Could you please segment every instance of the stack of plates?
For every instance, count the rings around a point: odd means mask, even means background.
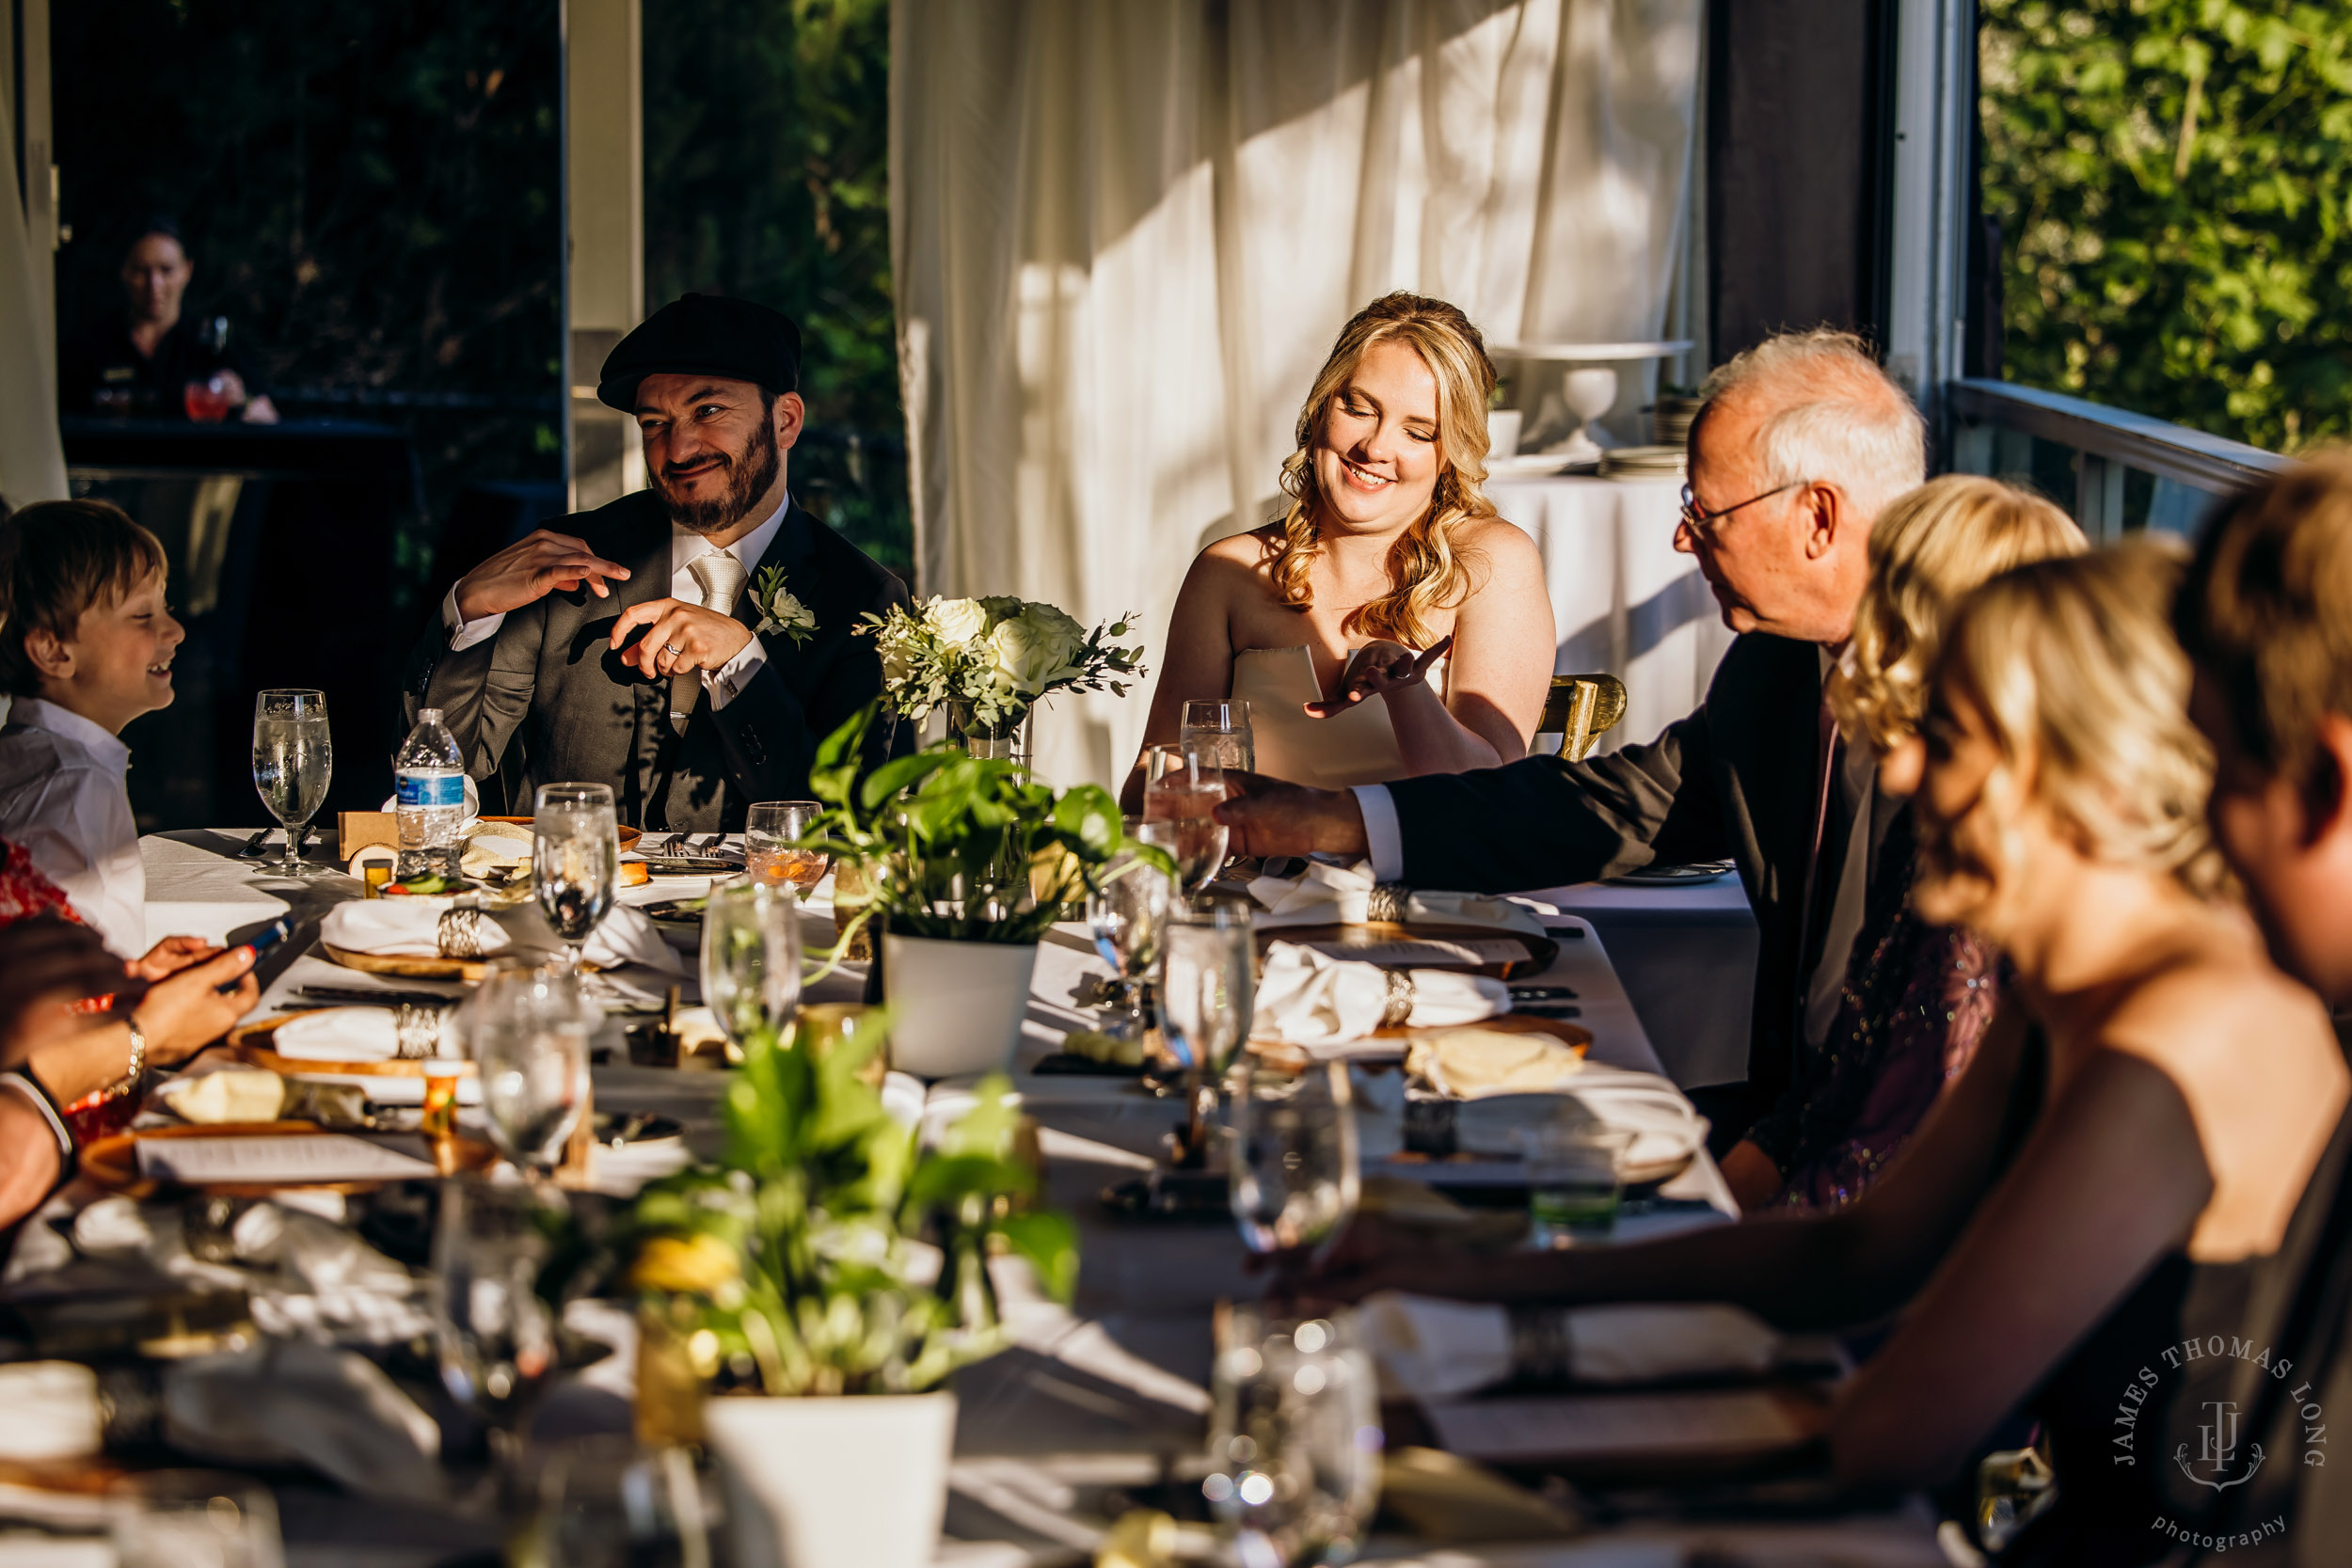
[[[1681,449],[1686,447],[1689,429],[1702,405],[1702,400],[1695,397],[1661,393],[1650,407],[1652,438],[1657,443]]]
[[[1685,451],[1683,446],[1629,446],[1607,450],[1602,455],[1598,472],[1605,477],[1680,479],[1686,475]]]

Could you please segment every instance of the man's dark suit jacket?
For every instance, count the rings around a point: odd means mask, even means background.
[[[1387,786],[1397,809],[1407,885],[1503,892],[1556,886],[1621,874],[1648,865],[1729,858],[1735,862],[1759,926],[1748,1081],[1751,1094],[1768,1104],[1789,1082],[1806,982],[1820,952],[1828,898],[1838,884],[1846,834],[1824,834],[1815,921],[1804,918],[1820,775],[1820,656],[1817,644],[1750,633],[1738,638],[1721,661],[1702,706],[1651,742],[1578,763],[1535,756],[1490,769],[1395,781]],[[1899,805],[1874,795],[1868,841],[1873,858]]]
[[[881,692],[882,668],[872,637],[851,635],[862,614],[909,601],[900,579],[793,504],[733,610],[748,626],[759,620],[753,589],[766,567],[783,567],[788,590],[815,613],[818,626],[803,647],[774,632],[764,638],[767,659],[722,710],[702,696],[681,737],[668,718],[670,681],[642,676],[609,645],[613,624],[625,609],[671,595],[672,528],[657,496],[642,491],[549,526],[582,538],[593,551],[631,570],[605,599],[583,589],[555,593],[509,614],[493,638],[453,653],[437,614],[421,638],[407,686],[409,709],[438,706],[476,781],[498,781],[512,810],[528,813],[535,785],[558,780],[611,784],[623,823],[655,830],[739,831],[750,802],[808,797],[808,772],[818,742]]]

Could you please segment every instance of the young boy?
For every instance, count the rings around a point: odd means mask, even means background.
[[[117,736],[129,721],[173,700],[170,663],[184,633],[165,606],[166,559],[156,538],[116,507],[93,500],[32,504],[0,524],[0,689],[12,698],[0,739],[0,837],[24,847],[36,866],[64,890],[77,913],[124,958],[146,954],[143,870],[125,784],[130,751]]]
[[[2203,537],[2176,605],[2176,628],[2198,671],[2190,711],[2216,752],[2216,778],[2208,813],[2216,840],[2238,878],[2277,964],[2312,987],[2337,1012],[2340,1036],[2352,1010],[2352,453],[2336,453],[2265,482],[2225,506]],[[2270,1408],[2246,1411],[2243,1431],[2280,1459],[2245,1488],[2233,1529],[2249,1534],[2280,1518],[2288,1530],[2253,1549],[2255,1561],[2339,1562],[2352,1537],[2352,1464],[2326,1462],[2327,1414],[2352,1420],[2352,1162],[2323,1162],[2314,1180],[2330,1182],[2334,1205],[2307,1244],[2311,1259],[2278,1322],[2276,1353],[2295,1367],[2270,1395]]]

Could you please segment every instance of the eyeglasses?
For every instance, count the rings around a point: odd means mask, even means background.
[[[1681,488],[1680,515],[1682,523],[1695,530],[1773,496],[1812,483],[1810,480],[1802,479],[1786,483],[1740,502],[1710,512],[1702,511],[1698,506],[1692,486],[1686,483]]]

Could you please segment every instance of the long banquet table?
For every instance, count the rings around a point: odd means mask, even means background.
[[[1163,1481],[1200,1449],[1207,1406],[1211,1307],[1220,1299],[1251,1297],[1260,1291],[1231,1226],[1116,1221],[1097,1200],[1102,1188],[1146,1169],[1174,1108],[1116,1080],[1042,1077],[1027,1070],[1084,1017],[1070,995],[1081,975],[1104,969],[1079,927],[1057,927],[1043,944],[1014,1081],[1041,1130],[1052,1199],[1079,1220],[1083,1260],[1078,1298],[1069,1310],[1042,1301],[1013,1305],[1019,1347],[962,1375],[956,1459],[941,1562],[970,1568],[1084,1561],[1103,1522],[1087,1512],[1102,1489]],[[166,834],[145,840],[151,933],[237,938],[291,909],[302,919],[294,940],[263,961],[262,1016],[308,983],[371,989],[379,983],[310,952],[323,909],[361,890],[340,874],[291,884],[235,856],[245,831]],[[1403,1544],[1375,1543],[1374,1557],[1447,1568],[1565,1568],[1585,1564],[1682,1561],[1701,1547],[1729,1546],[1751,1562],[1937,1563],[1931,1520],[1915,1509],[1857,1519],[1734,1526],[1639,1520],[1580,1541],[1410,1555]],[[475,1522],[297,1489],[282,1497],[290,1563],[424,1564],[483,1542]],[[1597,1060],[1656,1072],[1660,1058],[1597,932],[1569,915],[1560,960],[1543,979],[1577,990]],[[723,1073],[631,1067],[620,1050],[593,1072],[599,1110],[653,1110],[681,1117],[699,1149],[711,1148]],[[565,1407],[625,1422],[631,1358],[623,1353],[603,1369],[599,1394]],[[1667,1191],[1731,1212],[1722,1178],[1705,1152]],[[845,970],[813,987],[811,1000],[855,998],[863,977]],[[628,895],[636,903],[693,891],[668,879]],[[821,902],[803,912],[812,939],[831,925]],[[1687,1206],[1666,1224],[1707,1223]]]

